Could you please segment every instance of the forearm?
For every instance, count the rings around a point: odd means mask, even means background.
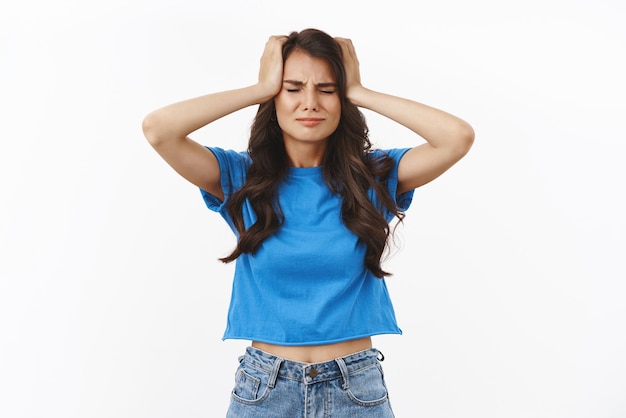
[[[268,89],[259,84],[255,84],[247,87],[210,94],[186,100],[163,107],[152,112],[144,119],[143,128],[147,138],[155,145],[166,140],[182,139],[191,133],[229,114],[249,106],[265,102],[273,97],[273,93],[268,93]]]
[[[351,89],[348,97],[355,105],[378,113],[406,127],[423,138],[434,148],[442,148],[463,145],[472,139],[474,134],[471,126],[461,119],[441,110],[407,99],[378,92],[360,86]]]

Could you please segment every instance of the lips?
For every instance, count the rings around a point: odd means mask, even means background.
[[[325,120],[322,118],[297,118],[296,120],[303,125],[309,127],[313,127],[318,125]]]

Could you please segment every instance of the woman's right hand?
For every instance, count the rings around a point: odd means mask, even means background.
[[[263,86],[266,90],[269,96],[273,97],[279,93],[282,86],[283,68],[283,64],[282,49],[284,44],[288,38],[284,36],[271,36],[266,43],[264,51],[260,61],[259,77],[259,85]]]

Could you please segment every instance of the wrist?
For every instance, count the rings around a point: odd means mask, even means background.
[[[268,83],[259,82],[251,87],[254,89],[257,104],[261,104],[267,102],[275,97],[279,93],[280,89]]]
[[[367,107],[366,102],[367,104],[367,97],[371,91],[360,85],[356,85],[358,86],[353,86],[348,89],[346,93],[347,98],[350,102],[359,107]]]

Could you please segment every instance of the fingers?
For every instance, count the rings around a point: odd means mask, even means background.
[[[334,40],[341,46],[343,51],[347,50],[353,53],[355,52],[354,46],[351,40],[351,39],[339,37],[335,37]]]
[[[262,61],[282,60],[282,48],[284,44],[287,40],[287,36],[281,35],[276,36],[270,36],[266,43],[264,52],[262,57]]]
[[[265,46],[265,49],[261,58],[259,73],[259,82],[268,88],[272,95],[278,93],[282,84],[282,71],[283,67],[282,48],[284,44],[287,40],[287,36],[279,35],[274,36],[270,36]]]
[[[342,50],[344,57],[344,62],[349,66],[351,62],[355,63],[358,67],[358,60],[354,46],[351,40],[347,38],[335,37],[335,41],[339,44]]]
[[[285,35],[272,35],[274,36],[270,36],[266,44],[267,45],[274,45],[276,44],[281,46],[287,41],[288,37]]]
[[[268,55],[273,56],[280,55],[282,58],[282,47],[287,40],[287,36],[281,35],[276,35],[274,36],[270,36],[265,45],[264,55]]]
[[[347,65],[348,63],[353,62],[358,64],[358,60],[356,54],[354,46],[351,40],[346,38],[338,38],[334,38],[337,43],[339,44],[342,49],[344,61]]]
[[[266,43],[264,52],[262,57],[262,61],[265,60],[279,59],[282,60],[282,47],[287,40],[287,36],[280,35],[276,36],[270,36]]]
[[[352,90],[358,89],[361,85],[361,80],[359,67],[359,63],[354,46],[351,40],[346,38],[336,37],[335,40],[341,47],[343,55],[343,60],[347,77],[346,82],[347,94],[349,98]]]

